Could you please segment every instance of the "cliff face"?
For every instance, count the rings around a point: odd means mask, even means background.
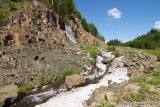
[[[9,84],[13,82],[18,84],[22,83],[26,81],[32,80],[36,77],[41,74],[48,75],[59,73],[64,71],[64,69],[70,66],[76,67],[79,70],[83,70],[82,65],[88,65],[90,64],[88,59],[85,58],[86,54],[79,52],[82,49],[74,47],[72,43],[71,44],[65,34],[64,24],[59,24],[59,16],[52,11],[47,10],[35,9],[29,9],[21,12],[18,16],[12,17],[10,22],[3,30],[0,34],[0,48],[1,46],[0,55],[0,75],[1,73],[0,81],[0,85]],[[83,29],[81,24],[77,20],[72,20],[69,24],[73,30],[76,34],[76,39],[79,45],[84,45],[91,44],[98,45],[105,48],[105,44],[101,41],[94,37]]]

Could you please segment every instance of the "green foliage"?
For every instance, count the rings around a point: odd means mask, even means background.
[[[116,49],[114,46],[108,46],[107,48],[107,52],[112,52],[112,54],[116,57],[118,57],[120,54]]]
[[[93,35],[97,37],[98,35],[98,31],[94,24],[92,24],[88,23],[87,27],[88,25],[88,32],[89,32]]]
[[[12,11],[17,10],[16,3],[14,2],[10,2],[9,1],[8,6],[11,12]]]
[[[100,107],[112,107],[112,105],[106,100],[104,100],[104,102],[103,100],[99,106]]]
[[[99,39],[105,42],[105,40],[104,36],[100,35],[98,35],[98,39]]]
[[[0,6],[0,26],[2,26],[6,24],[7,22],[8,24],[9,19],[8,21],[9,17],[13,16],[17,16],[15,15],[20,13],[19,12],[15,10],[21,10],[25,8],[28,8],[30,6],[31,2],[30,0],[3,0],[5,1],[1,1]]]
[[[33,85],[32,82],[28,82],[26,83],[20,87],[19,86],[18,93],[27,93],[33,89]]]
[[[149,73],[144,75],[144,76],[135,77],[129,80],[130,82],[141,83],[142,84],[143,83],[157,86],[160,85],[160,72],[152,72],[154,73]],[[146,78],[151,78],[149,79]]]
[[[147,33],[147,34],[140,36],[133,40],[125,43],[124,45],[127,46],[136,48],[147,49],[160,49],[160,41],[159,43],[160,39],[160,31],[153,29],[151,29],[150,32]]]
[[[90,55],[91,58],[96,59],[96,58],[99,53],[98,48],[97,50],[97,46],[91,45],[87,45],[83,47]]]
[[[117,93],[117,97],[118,99],[116,100],[120,101],[124,101],[123,100],[131,102],[140,102],[145,101],[148,96],[150,93],[150,88],[145,84],[141,84],[141,87],[139,91],[137,92],[126,92],[128,93],[124,92]]]
[[[116,51],[116,48],[112,46],[108,46],[107,49],[108,52],[111,52]]]
[[[49,76],[46,76],[42,74],[40,75],[36,78],[34,82],[35,82],[35,84],[39,86],[43,86],[47,84],[52,80],[54,79],[54,76],[53,75]]]
[[[118,39],[113,39],[115,40],[109,40],[111,41],[107,42],[108,45],[117,46],[122,46],[123,45],[121,40],[120,42]]]
[[[145,82],[145,78],[141,76],[139,77],[135,77],[129,80],[131,82],[140,83],[144,83]]]
[[[63,72],[63,75],[64,77],[75,74],[79,74],[80,73],[77,69],[73,67],[68,67],[70,68],[66,68]]]
[[[64,21],[68,20],[72,15],[72,14],[76,14],[77,11],[75,6],[73,0],[44,0],[44,2],[49,8],[53,10],[60,15],[61,20]]]

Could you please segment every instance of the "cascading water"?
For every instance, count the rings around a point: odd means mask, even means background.
[[[66,35],[69,40],[73,45],[74,43],[74,46],[79,47],[80,47],[77,43],[75,39],[75,33],[74,33],[69,25],[65,24],[65,29]]]

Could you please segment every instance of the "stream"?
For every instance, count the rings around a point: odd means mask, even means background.
[[[84,77],[90,82],[86,82],[86,84],[83,84],[83,85],[71,90],[68,90],[64,83],[65,82],[57,83],[58,84],[55,89],[55,87],[53,87],[53,84],[48,87],[47,90],[39,93],[29,95],[24,98],[19,102],[12,106],[14,107],[37,107],[78,107],[83,107],[83,103],[90,98],[90,97],[96,89],[102,87],[100,86],[105,86],[107,87],[112,84],[117,83],[121,83],[124,81],[129,79],[129,77],[127,75],[127,68],[123,67],[119,67],[115,66],[114,71],[111,73],[107,73],[108,68],[107,64],[105,64],[103,63],[104,57],[100,56],[97,56],[96,63],[96,69],[100,69],[97,71]],[[119,58],[112,59],[118,63],[121,63],[123,59],[123,57],[119,57]],[[98,82],[94,81],[97,80],[98,80]]]
[[[98,55],[96,59],[96,67],[94,71],[93,69],[93,72],[84,76],[85,80],[86,78],[86,83],[79,86],[71,90],[68,90],[68,89],[64,81],[65,80],[58,81],[43,87],[43,88],[32,93],[32,91],[29,95],[25,95],[25,97],[19,97],[20,101],[16,100],[18,101],[14,104],[10,106],[14,107],[60,107],[83,107],[83,103],[90,98],[90,97],[96,89],[102,87],[100,86],[105,86],[107,87],[112,84],[117,83],[121,83],[124,81],[129,79],[129,77],[127,75],[127,68],[123,66],[121,66],[117,65],[123,63],[123,57],[115,58],[114,57],[111,52],[101,52],[101,55]],[[75,39],[74,33],[69,25],[65,25],[66,33],[66,35],[69,40],[75,47],[79,47]],[[111,59],[113,60],[109,63],[104,63],[104,60],[107,58]],[[112,67],[112,72],[110,73],[107,72],[110,66]],[[113,62],[115,62],[118,64],[109,65]]]

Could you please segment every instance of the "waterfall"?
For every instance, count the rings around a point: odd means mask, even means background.
[[[65,29],[66,35],[69,40],[73,45],[74,43],[74,46],[79,47],[80,47],[77,43],[75,39],[75,33],[74,33],[69,25],[65,24]]]

